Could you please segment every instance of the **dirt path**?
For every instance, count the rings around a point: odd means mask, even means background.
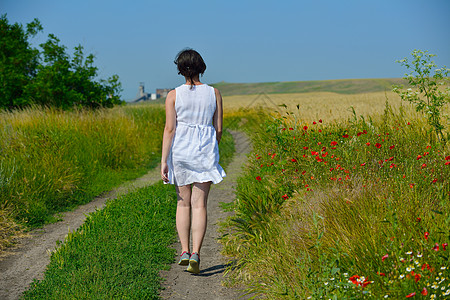
[[[202,248],[201,266],[202,272],[198,275],[193,275],[184,271],[180,266],[173,264],[171,270],[161,275],[167,279],[164,283],[165,289],[162,294],[163,299],[237,299],[241,295],[238,291],[225,288],[221,284],[226,261],[220,256],[220,244],[218,244],[217,222],[225,216],[219,206],[219,202],[229,202],[233,200],[236,180],[246,159],[246,155],[249,151],[249,142],[244,134],[237,132],[232,132],[236,145],[236,154],[227,169],[227,176],[222,183],[213,186],[210,192],[208,207],[208,228]],[[5,257],[0,260],[0,300],[18,299],[34,279],[42,279],[46,267],[50,260],[49,252],[55,249],[56,241],[63,241],[68,232],[75,230],[82,225],[87,214],[103,207],[106,201],[117,197],[134,189],[150,185],[160,180],[160,169],[157,167],[142,177],[126,183],[89,203],[80,207],[73,211],[64,213],[62,217],[63,221],[47,225],[42,228],[31,232],[28,237],[22,239],[18,245]],[[176,244],[178,253],[181,245]]]
[[[113,199],[136,188],[144,187],[153,184],[160,179],[160,168],[156,167],[142,177],[132,181],[125,183],[119,187],[95,199],[89,203],[78,207],[76,210],[64,213],[62,217],[63,221],[47,225],[40,229],[34,230],[26,237],[20,240],[19,244],[15,248],[10,250],[8,255],[0,260],[0,300],[18,299],[21,294],[28,288],[33,279],[42,279],[46,267],[50,261],[50,257],[49,252],[55,249],[56,241],[63,241],[69,231],[74,231],[85,222],[86,215],[98,209],[102,208],[107,200]]]
[[[232,132],[236,146],[236,152],[232,161],[226,170],[228,175],[220,184],[212,186],[208,199],[208,227],[201,251],[201,273],[196,276],[185,271],[186,267],[179,266],[175,262],[171,267],[171,271],[162,271],[161,276],[167,279],[162,285],[166,288],[161,292],[162,299],[193,299],[198,300],[241,299],[245,299],[240,291],[224,287],[221,284],[226,266],[226,261],[220,254],[221,246],[218,242],[219,235],[217,231],[218,227],[217,223],[226,216],[219,206],[219,202],[231,202],[234,198],[234,188],[236,185],[236,181],[247,158],[247,154],[250,150],[250,145],[249,141],[245,135],[239,132]],[[181,250],[181,245],[177,242],[174,246],[179,254]]]

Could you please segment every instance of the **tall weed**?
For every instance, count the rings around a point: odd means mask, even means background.
[[[14,220],[31,228],[52,220],[52,214],[60,210],[88,201],[93,197],[117,184],[123,179],[134,177],[142,173],[148,168],[155,165],[159,152],[164,121],[164,110],[160,107],[143,107],[138,110],[130,107],[119,107],[112,109],[102,109],[95,111],[83,110],[64,112],[54,109],[44,109],[35,107],[13,112],[1,112],[0,117],[0,202],[3,213],[12,216]]]

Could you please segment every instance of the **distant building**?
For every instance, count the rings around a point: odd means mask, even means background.
[[[144,82],[140,82],[140,85],[138,91],[137,97],[133,100],[130,102],[136,103],[149,100],[152,99],[152,95],[150,93],[146,93],[145,90]]]
[[[145,91],[144,82],[140,82],[137,97],[133,100],[130,102],[135,103],[151,100],[156,100],[160,98],[165,98],[171,89],[156,89],[156,93],[146,93]]]

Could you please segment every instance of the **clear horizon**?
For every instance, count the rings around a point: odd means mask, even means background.
[[[131,4],[107,0],[70,2],[51,0],[2,0],[1,14],[6,13],[10,23],[18,22],[25,26],[35,18],[39,19],[45,30],[31,41],[36,46],[46,40],[49,33],[55,34],[67,48],[69,55],[73,54],[73,48],[79,44],[83,45],[87,53],[93,53],[100,78],[105,78],[118,73],[123,89],[122,96],[124,100],[131,100],[137,95],[139,82],[144,82],[146,91],[152,93],[158,88],[173,88],[183,83],[183,79],[177,72],[173,60],[178,51],[186,47],[194,48],[201,53],[208,67],[202,80],[210,84],[219,82],[244,83],[348,79],[401,78],[407,71],[394,61],[409,56],[412,50],[421,49],[437,55],[435,61],[439,67],[450,64],[450,42],[448,29],[450,25],[450,1],[438,0],[359,1],[353,0],[338,2],[330,0],[306,1],[239,1],[233,0],[225,2],[201,1],[182,2],[136,1]]]

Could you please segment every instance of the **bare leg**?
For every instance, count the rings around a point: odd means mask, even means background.
[[[176,225],[178,233],[182,248],[182,252],[189,252],[190,247],[189,243],[190,243],[191,216],[191,185],[182,186],[176,187],[178,199],[177,205],[176,218]]]
[[[199,253],[205,235],[207,224],[207,200],[210,188],[211,182],[207,182],[205,183],[194,183],[193,185],[191,197],[192,209],[192,231],[193,249],[193,253],[195,252]]]

